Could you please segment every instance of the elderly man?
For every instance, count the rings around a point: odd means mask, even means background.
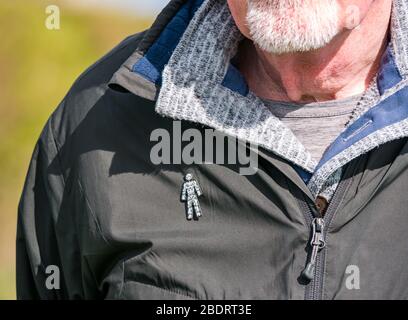
[[[408,196],[408,104],[408,4],[403,0],[172,0],[149,30],[128,38],[81,76],[48,121],[34,152],[19,209],[17,244],[17,285],[19,298],[68,299],[360,299],[408,299]],[[247,155],[252,170],[240,171]],[[203,139],[210,132],[212,139]]]

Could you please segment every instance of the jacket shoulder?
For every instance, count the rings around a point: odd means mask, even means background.
[[[94,110],[98,103],[109,89],[108,84],[114,74],[121,66],[134,52],[137,48],[146,31],[129,36],[126,38],[104,56],[92,65],[78,77],[62,101],[50,117],[48,128],[53,131],[55,138],[59,143],[63,144],[66,137],[73,133],[83,120],[87,114]]]

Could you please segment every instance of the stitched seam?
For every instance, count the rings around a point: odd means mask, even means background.
[[[170,293],[178,295],[192,299],[197,300],[203,300],[197,297],[193,297],[187,294],[180,292],[181,291],[172,290],[164,288],[158,286],[145,283],[136,281],[133,281],[129,280],[124,283],[125,286],[128,283],[135,283],[139,285],[150,287],[156,289],[158,289],[167,293]]]
[[[49,130],[52,140],[56,153],[55,157],[57,158],[59,166],[61,170],[61,179],[63,183],[64,188],[65,188],[66,182],[66,180],[64,176],[65,170],[64,170],[60,156],[60,152],[61,148],[56,139],[55,138],[52,128],[52,122],[53,118],[51,116],[49,123]],[[65,99],[63,103],[64,105],[65,103]]]
[[[98,288],[98,282],[94,273],[89,262],[87,257],[85,255],[84,260],[84,261],[86,265],[86,267],[89,272],[90,273],[95,284],[95,287]],[[98,292],[100,291],[98,290],[97,290]]]
[[[367,122],[357,130],[352,133],[352,134],[345,138],[343,138],[344,143],[345,142],[349,141],[349,140],[357,135],[369,127],[373,122],[373,120],[370,120]]]
[[[121,284],[118,295],[118,299],[123,299],[124,290],[125,280],[125,260],[123,260],[122,263],[122,279]]]
[[[84,190],[80,181],[79,176],[77,179],[79,190],[82,196],[84,197],[85,203],[90,212],[97,227],[98,232],[102,238],[109,246],[114,246],[108,240],[103,233],[101,227],[94,211],[91,206]]]
[[[330,231],[337,215],[340,206],[344,200],[347,193],[348,193],[351,186],[355,178],[355,174],[361,161],[362,161],[362,156],[357,162],[353,170],[351,177],[348,179],[350,179],[347,183],[344,190],[343,190],[341,198],[339,199],[335,205],[337,206],[335,211],[332,216],[330,220],[330,224],[326,232],[326,243],[329,243],[329,240],[331,237]],[[325,252],[324,261],[324,269],[322,285],[322,299],[327,300],[323,297],[327,297],[326,287],[326,283],[325,279],[327,278],[327,261],[328,251]],[[343,175],[347,173],[343,172]]]
[[[317,114],[299,115],[290,115],[281,113],[274,111],[271,112],[277,117],[282,119],[291,118],[299,119],[318,118],[331,118],[349,115],[351,115],[352,112],[349,111],[345,112],[331,113],[323,114],[315,113]]]

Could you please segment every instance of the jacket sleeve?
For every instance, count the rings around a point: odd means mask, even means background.
[[[18,218],[16,248],[16,271],[17,299],[50,299],[67,298],[66,287],[64,283],[60,255],[61,248],[59,247],[56,235],[56,225],[64,191],[64,180],[58,157],[57,149],[51,129],[51,120],[49,120],[36,145],[30,164],[18,210]]]

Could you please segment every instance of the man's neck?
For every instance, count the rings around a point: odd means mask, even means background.
[[[283,101],[306,102],[339,99],[363,93],[366,89],[378,70],[382,54],[385,50],[391,9],[391,1],[376,0],[364,19],[358,27],[351,30],[346,29],[334,38],[327,46],[311,52],[293,53],[278,55],[271,54],[263,51],[257,47],[249,40],[242,43],[238,52],[239,69],[246,79],[251,90],[261,98]]]

